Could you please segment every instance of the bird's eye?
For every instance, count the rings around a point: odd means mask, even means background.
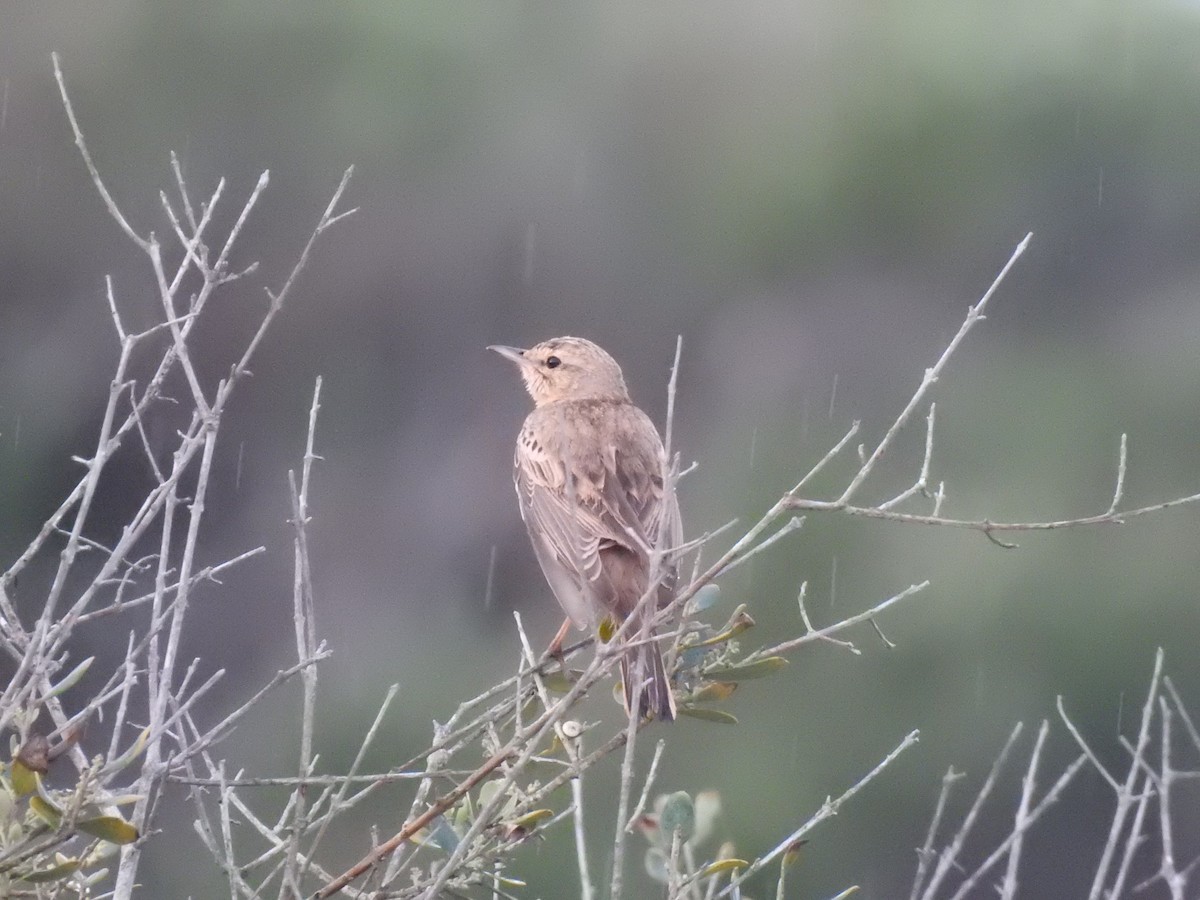
[[[546,367],[551,369],[556,368],[561,365],[561,361],[559,357],[551,355],[547,358],[545,362]]]

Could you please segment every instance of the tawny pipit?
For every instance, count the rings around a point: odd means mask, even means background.
[[[563,610],[579,628],[595,628],[606,616],[621,624],[632,615],[638,616],[625,632],[627,641],[645,641],[628,649],[621,661],[625,706],[628,713],[640,688],[639,715],[672,720],[676,709],[660,651],[642,622],[673,598],[676,565],[669,551],[682,543],[680,515],[662,442],[650,418],[631,402],[619,365],[597,344],[573,336],[551,339],[526,350],[501,346],[489,347],[516,363],[535,405],[518,436],[514,465],[521,512],[541,568]],[[639,607],[639,602],[653,586],[655,596]]]

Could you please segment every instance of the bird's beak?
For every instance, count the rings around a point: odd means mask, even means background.
[[[487,349],[494,351],[520,366],[525,366],[531,363],[524,355],[525,351],[519,348],[501,345],[489,345]]]

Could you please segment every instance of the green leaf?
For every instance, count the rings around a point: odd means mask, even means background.
[[[479,788],[478,797],[478,801],[480,808],[490,803],[497,791],[499,791],[503,784],[502,780],[497,779],[493,779],[483,783]]]
[[[48,824],[55,828],[59,827],[62,817],[61,811],[51,803],[39,795],[31,796],[29,801],[30,809]]]
[[[542,676],[542,680],[547,689],[556,693],[567,693],[582,674],[581,670],[573,669],[565,672],[560,669],[556,669]]]
[[[82,880],[85,887],[92,887],[104,881],[108,877],[109,871],[106,867],[101,869],[89,870]],[[92,857],[94,854],[89,856],[87,866],[92,866]],[[103,844],[101,846],[110,847],[113,845]]]
[[[756,625],[755,621],[746,611],[746,604],[741,604],[736,609],[724,628],[720,633],[690,646],[689,649],[697,647],[708,647],[728,641],[752,627]]]
[[[689,698],[689,702],[718,702],[727,699],[737,688],[737,682],[711,682],[701,687]]]
[[[736,858],[728,858],[715,861],[704,867],[699,874],[699,878],[704,878],[730,871],[737,871],[750,866],[748,861]]]
[[[682,670],[696,669],[708,654],[707,648],[696,646],[690,646],[681,648],[679,656],[679,665]]]
[[[536,716],[540,710],[540,701],[536,694],[531,694],[521,709],[521,716],[528,718],[532,718]]]
[[[509,824],[526,829],[531,829],[544,819],[551,818],[554,814],[553,810],[549,809],[537,809],[529,812],[511,821]]]
[[[147,747],[150,734],[150,729],[146,728],[139,735],[130,748],[109,766],[110,770],[115,773],[120,771],[127,766],[143,753]]]
[[[51,697],[57,696],[74,686],[86,673],[89,669],[94,661],[95,657],[89,657],[84,660],[59,682],[53,686],[46,696]]]
[[[469,793],[467,794],[454,806],[450,812],[452,817],[452,824],[456,832],[465,831],[468,823],[472,821],[474,817],[474,812]]]
[[[124,794],[120,795],[109,796],[105,798],[105,804],[111,806],[125,806],[134,804],[141,799],[142,795],[136,794]]]
[[[751,662],[733,666],[710,669],[703,672],[704,676],[713,680],[723,682],[733,682],[762,678],[776,673],[788,665],[788,660],[780,656],[773,656],[759,659]]]
[[[18,758],[13,760],[10,767],[10,776],[12,788],[17,797],[29,796],[37,791],[37,775]]]
[[[435,845],[447,853],[452,853],[457,847],[460,842],[460,838],[458,834],[444,817],[439,816],[429,835],[429,840]]]
[[[420,846],[433,846],[451,854],[457,847],[460,842],[460,837],[444,816],[438,816],[434,823],[432,828],[426,827],[417,831],[410,839],[414,843]]]
[[[78,871],[83,863],[77,859],[67,859],[54,866],[26,874],[16,875],[20,880],[31,883],[44,883],[63,880]]]
[[[119,817],[105,815],[78,821],[76,826],[78,830],[114,844],[121,845],[130,844],[137,840],[139,836],[138,829],[130,823]]]
[[[660,812],[660,824],[665,836],[673,836],[675,832],[679,833],[682,841],[686,842],[695,832],[696,818],[695,806],[689,794],[684,791],[678,791],[667,796]]]
[[[553,810],[547,809],[537,809],[512,820],[501,823],[500,831],[506,841],[518,841],[523,840],[531,834],[542,820],[552,818],[554,814]]]
[[[720,724],[737,725],[738,721],[736,717],[721,710],[698,707],[680,707],[677,711],[679,715]]]
[[[691,601],[692,608],[692,612],[696,613],[704,611],[715,605],[720,600],[720,589],[718,585],[713,584],[709,584],[700,588],[693,597]]]
[[[94,867],[103,860],[113,857],[121,852],[120,846],[106,841],[98,841],[94,845],[85,860],[85,866],[90,873],[97,871]]]

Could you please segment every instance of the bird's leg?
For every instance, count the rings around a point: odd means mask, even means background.
[[[562,648],[563,644],[572,624],[572,620],[568,617],[564,619],[561,626],[543,654],[543,660],[547,660],[551,658],[557,658],[560,664],[565,667],[565,661],[562,655]]]

